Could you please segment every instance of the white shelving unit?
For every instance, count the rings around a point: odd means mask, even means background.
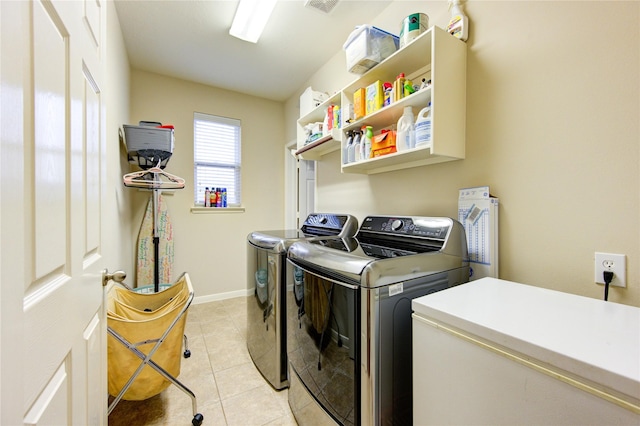
[[[320,160],[324,155],[334,151],[340,149],[342,138],[342,131],[339,129],[333,129],[331,134],[305,145],[305,135],[304,128],[308,123],[323,122],[326,110],[331,104],[341,106],[341,92],[338,92],[332,96],[306,115],[301,117],[297,123],[297,145],[298,149],[295,154],[300,158],[306,160]]]
[[[465,159],[466,87],[466,44],[437,27],[432,27],[409,44],[352,82],[313,111],[298,120],[298,155],[305,159],[321,160],[325,154],[342,148],[346,141],[345,132],[361,128],[366,125],[373,126],[375,135],[384,129],[394,129],[406,106],[411,106],[415,116],[431,101],[432,127],[432,145],[342,165],[342,173],[372,174],[456,160]],[[399,73],[404,73],[407,78],[418,84],[423,78],[431,81],[431,86],[387,106],[354,122],[344,123],[339,135],[334,135],[304,146],[304,125],[316,121],[323,121],[326,108],[332,104],[340,106],[342,111],[350,111],[354,92],[379,80],[393,82]]]

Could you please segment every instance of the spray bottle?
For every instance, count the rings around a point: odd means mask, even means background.
[[[348,152],[348,163],[352,163],[356,161],[356,151],[357,149],[359,153],[359,146],[361,137],[361,133],[358,131],[354,131],[353,142],[349,145]]]
[[[465,41],[468,39],[468,18],[463,13],[461,9],[460,0],[449,0],[449,8],[451,11],[451,19],[447,27],[447,31],[455,37]]]
[[[343,151],[343,155],[342,164],[348,164],[349,162],[349,150],[351,147],[353,143],[354,136],[354,132],[350,131],[347,131],[347,138]]]
[[[371,151],[373,135],[373,130],[372,126],[366,126],[366,130],[361,145],[362,154],[361,152],[361,160],[365,160],[371,158]]]

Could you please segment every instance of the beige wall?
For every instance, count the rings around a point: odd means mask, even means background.
[[[175,126],[175,144],[174,153],[166,169],[170,173],[183,177],[187,181],[186,188],[165,197],[173,225],[175,246],[174,278],[184,271],[189,272],[198,300],[246,294],[246,237],[252,230],[283,229],[284,217],[284,109],[281,103],[145,72],[133,70],[131,74],[131,112],[128,123],[134,124],[141,120],[158,121]],[[189,210],[194,206],[193,167],[193,112],[198,112],[240,119],[242,124],[242,202],[245,212],[194,214]],[[149,193],[136,191],[133,218],[133,244],[137,237],[137,229],[142,220],[143,212],[149,199]]]
[[[106,100],[106,147],[107,163],[105,193],[103,198],[105,203],[103,210],[106,219],[103,224],[105,234],[103,238],[104,242],[105,254],[108,260],[108,270],[113,271],[120,269],[125,271],[129,274],[129,278],[126,282],[130,283],[134,273],[132,251],[131,236],[134,232],[131,219],[131,192],[122,185],[122,175],[129,172],[129,166],[123,151],[120,147],[118,129],[122,124],[127,122],[129,115],[129,75],[130,69],[117,15],[113,2],[106,2],[107,12],[107,45]]]
[[[324,157],[317,167],[317,211],[347,211],[361,219],[367,214],[443,215],[456,217],[458,188],[489,185],[493,194],[500,198],[500,278],[597,298],[603,296],[603,287],[594,283],[594,251],[627,254],[627,289],[612,288],[608,300],[640,306],[640,78],[640,2],[602,2],[470,1],[464,4],[471,23],[468,43],[466,160],[369,176],[340,174],[338,151]],[[294,138],[299,94],[310,84],[315,90],[334,92],[354,79],[345,72],[344,54],[341,50],[286,103],[287,135]],[[396,1],[373,24],[398,34],[401,18],[416,11],[429,14],[432,25],[445,26],[448,20],[445,2]]]

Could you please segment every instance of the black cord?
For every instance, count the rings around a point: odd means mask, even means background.
[[[606,301],[608,300],[608,296],[609,286],[612,280],[613,280],[614,274],[612,271],[605,271],[604,270],[603,275],[605,286],[604,300]]]

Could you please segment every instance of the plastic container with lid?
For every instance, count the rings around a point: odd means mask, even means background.
[[[406,106],[404,109],[404,114],[400,118],[397,124],[396,141],[396,150],[399,152],[407,150],[415,147],[415,139],[414,118],[413,111],[411,106]]]
[[[400,41],[399,45],[401,49],[408,44],[429,28],[429,20],[428,15],[421,13],[416,13],[409,15],[403,20],[400,35]]]
[[[399,38],[394,35],[376,27],[369,25],[362,25],[357,27],[349,36],[343,46],[346,54],[346,58],[347,70],[352,73],[359,74],[363,74],[398,50],[399,44]]]
[[[415,125],[415,147],[422,147],[431,146],[432,142],[432,123],[431,106],[431,102],[429,102],[429,105],[421,110],[418,114]]]

